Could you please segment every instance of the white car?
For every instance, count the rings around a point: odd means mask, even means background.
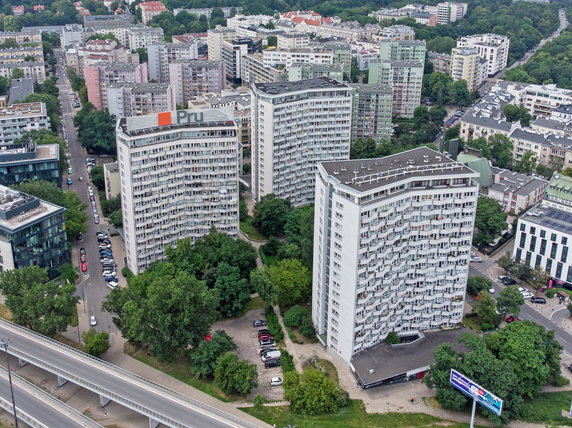
[[[107,284],[106,284],[108,288],[113,289],[117,287],[118,285],[118,283],[114,281],[109,281],[111,282],[107,282]]]
[[[495,291],[494,287],[492,287],[488,290],[490,294],[494,294],[495,292]]]
[[[102,276],[106,277],[107,276],[116,277],[118,272],[110,270],[105,270],[102,272]]]
[[[88,187],[88,191],[90,196],[93,196],[94,194],[94,192],[92,187]]]
[[[518,287],[518,291],[522,293],[528,292],[528,290],[526,288],[522,287]]]
[[[471,251],[469,254],[471,258],[476,257],[477,257],[477,254],[475,252]]]
[[[529,292],[523,292],[522,294],[524,299],[527,300],[532,298],[533,296],[534,298],[534,294]]]
[[[272,379],[271,377],[270,384],[272,386],[279,386],[283,383],[283,379],[280,377],[273,377]]]
[[[97,321],[95,316],[93,315],[91,316],[90,317],[90,326],[95,326],[97,325]]]
[[[470,260],[470,262],[479,262],[477,263],[483,262],[483,259],[480,257],[471,257]]]

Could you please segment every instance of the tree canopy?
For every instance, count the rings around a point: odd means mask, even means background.
[[[283,308],[291,306],[298,303],[305,303],[311,295],[311,274],[307,267],[302,264],[299,260],[293,259],[285,259],[277,262],[267,269],[270,280],[274,285],[274,291],[276,294],[275,302]]]
[[[78,130],[78,138],[83,147],[91,154],[103,154],[116,155],[115,125],[115,117],[106,110],[95,110],[91,103],[85,103],[81,109],[74,118],[74,124]]]
[[[467,285],[467,292],[472,296],[476,296],[481,292],[490,289],[492,282],[490,279],[480,276],[474,276],[468,278]]]
[[[194,375],[204,378],[212,376],[214,373],[217,359],[228,352],[232,352],[237,350],[237,346],[232,339],[225,331],[217,330],[212,336],[210,341],[203,341],[199,343],[200,344],[188,353],[191,361],[191,370]]]
[[[478,197],[475,225],[477,232],[473,239],[473,243],[478,247],[484,246],[495,240],[507,227],[506,221],[507,215],[503,210],[502,206],[498,202],[486,197]]]
[[[259,231],[268,236],[281,236],[284,232],[284,227],[287,221],[291,206],[290,202],[284,199],[278,198],[273,193],[262,197],[259,202],[255,205],[253,219],[253,224]]]
[[[520,292],[516,286],[508,286],[501,291],[497,301],[497,309],[500,313],[505,314],[509,314],[516,315],[520,314],[521,306],[525,303],[523,295]]]
[[[6,300],[6,305],[12,313],[14,322],[44,335],[52,337],[57,333],[66,330],[76,310],[76,305],[79,299],[75,294],[75,284],[63,280],[61,284],[57,281],[48,281],[47,271],[37,266],[31,266],[11,270],[0,273],[0,289]]]
[[[215,381],[224,392],[229,393],[236,393],[244,395],[248,394],[257,384],[258,376],[255,365],[246,360],[240,360],[235,353],[229,352],[217,359],[214,375]]]

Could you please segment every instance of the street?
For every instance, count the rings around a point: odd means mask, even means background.
[[[81,242],[74,240],[72,248],[72,262],[75,267],[79,266],[79,248],[84,247],[87,253],[87,272],[81,272],[76,293],[81,299],[81,306],[78,310],[79,325],[78,330],[78,335],[89,329],[89,316],[95,315],[98,323],[94,328],[99,331],[113,332],[117,331],[110,314],[101,310],[101,304],[110,291],[105,282],[102,275],[102,267],[99,259],[98,242],[96,236],[96,231],[107,231],[107,226],[99,208],[101,223],[95,225],[91,209],[87,187],[91,186],[97,194],[97,189],[89,181],[89,176],[86,169],[85,160],[88,156],[78,141],[76,130],[73,124],[74,110],[71,105],[70,94],[71,88],[65,78],[60,52],[56,51],[58,61],[57,68],[59,95],[62,107],[62,124],[65,128],[69,146],[65,151],[70,154],[69,164],[73,169],[73,173],[70,177],[65,171],[62,180],[63,190],[72,190],[77,193],[81,200],[86,205],[87,221],[87,230]],[[68,176],[74,181],[69,185],[64,183]],[[83,177],[83,181],[79,182],[79,177]]]

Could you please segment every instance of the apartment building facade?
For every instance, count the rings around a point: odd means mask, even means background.
[[[264,62],[263,55],[258,53],[246,55],[242,58],[241,65],[242,68],[241,73],[242,81],[243,85],[255,83],[261,83],[285,81],[288,80],[288,75],[286,69],[280,65],[274,66],[265,65]]]
[[[198,59],[198,41],[187,43],[162,43],[149,45],[147,48],[148,56],[148,65],[149,79],[159,82],[169,82],[169,64],[177,60],[194,60]]]
[[[465,166],[427,148],[422,147],[385,158],[322,163],[318,165],[315,196],[312,316],[320,341],[333,353],[349,363],[353,355],[383,341],[391,331],[403,336],[419,336],[421,331],[459,326],[462,322],[466,285],[478,194],[477,174]]]
[[[477,90],[486,80],[488,73],[488,63],[486,59],[481,57],[479,51],[474,48],[453,48],[451,52],[451,67],[450,74],[454,81],[463,80],[467,81],[467,89],[471,92]]]
[[[165,248],[176,245],[177,240],[188,237],[193,241],[207,235],[213,226],[220,232],[236,237],[238,232],[239,187],[238,183],[239,151],[235,122],[223,112],[215,110],[181,110],[122,119],[117,124],[117,148],[121,187],[123,222],[125,237],[127,266],[135,274],[140,273],[155,261],[164,259]]]
[[[353,91],[352,126],[352,143],[361,138],[362,139],[372,138],[378,141],[391,138],[392,133],[392,115],[393,93],[392,88],[386,85],[351,84]]]
[[[461,37],[457,42],[457,48],[473,48],[478,50],[481,57],[487,60],[488,73],[489,77],[494,75],[505,68],[507,64],[510,41],[507,36],[488,33],[486,34],[480,34]]]
[[[221,93],[225,88],[225,64],[221,61],[175,60],[169,66],[170,83],[174,85],[176,105],[185,106],[188,102],[208,93],[213,94]]]
[[[154,17],[159,15],[164,12],[168,12],[168,10],[162,2],[156,0],[154,1],[146,1],[138,4],[137,8],[141,10],[142,22],[145,25],[149,23]]]
[[[107,89],[108,108],[109,112],[117,118],[126,117],[137,116],[166,111],[172,111],[176,110],[176,96],[175,85],[170,83],[149,83],[122,82],[109,85]]]
[[[236,36],[236,32],[233,30],[222,26],[218,26],[214,29],[208,29],[207,34],[208,60],[221,61],[223,60],[223,43],[226,41],[233,40]]]
[[[316,166],[321,161],[348,159],[351,133],[352,99],[351,88],[347,85],[325,77],[295,82],[258,83],[252,84],[252,187],[254,199],[258,201],[265,195],[272,194],[288,200],[295,206],[307,205],[314,200],[314,189]]]
[[[164,36],[163,29],[159,27],[149,27],[145,25],[134,25],[128,29],[128,45],[131,50],[141,49],[145,49],[150,45],[157,44],[163,42]]]
[[[0,147],[0,185],[5,186],[9,186],[32,180],[41,180],[54,183],[61,185],[60,179],[59,162],[59,146],[56,144],[51,144],[37,145],[33,143],[18,144],[14,143],[9,145]]]
[[[51,123],[44,103],[38,102],[31,103],[13,104],[5,108],[0,110],[0,145],[10,145],[17,139],[21,137],[27,132],[33,130],[47,130],[51,129]]]
[[[437,10],[436,21],[437,25],[445,25],[454,22],[458,21],[464,17],[468,10],[468,3],[452,2],[443,2],[437,4]]]

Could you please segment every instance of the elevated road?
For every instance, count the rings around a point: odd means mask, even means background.
[[[70,381],[99,395],[103,406],[111,400],[148,417],[152,428],[160,423],[170,427],[193,428],[226,428],[230,427],[249,428],[267,425],[262,422],[257,425],[151,382],[130,372],[67,346],[56,341],[4,320],[0,320],[0,338],[9,341],[8,353],[23,361],[34,365],[58,376],[60,384]]]
[[[11,374],[18,419],[30,426],[36,428],[64,427],[69,428],[103,428],[103,427],[67,405],[50,394],[31,384],[16,374]],[[12,405],[7,371],[3,367],[0,371],[0,407],[13,415],[12,409]]]

